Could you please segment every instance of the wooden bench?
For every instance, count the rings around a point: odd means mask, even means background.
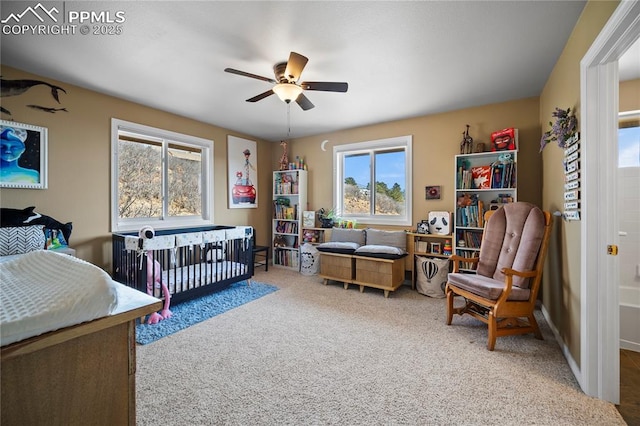
[[[364,287],[376,288],[384,290],[384,295],[387,299],[390,291],[394,291],[401,286],[404,280],[404,258],[389,259],[334,253],[320,252],[320,272],[319,276],[324,279],[324,284],[327,285],[329,280],[337,281],[343,283],[346,290],[350,284],[360,285],[360,292],[364,292]]]

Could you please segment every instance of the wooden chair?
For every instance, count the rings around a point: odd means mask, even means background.
[[[447,299],[447,325],[451,324],[454,313],[461,315],[467,313],[488,325],[488,350],[494,350],[496,338],[508,335],[533,333],[537,339],[543,339],[534,315],[534,310],[539,289],[552,225],[550,214],[529,203],[517,202],[507,204],[495,211],[486,223],[478,258],[466,258],[456,255],[450,256],[453,263],[453,272],[449,274],[445,291]],[[460,262],[471,262],[477,265],[477,274],[460,273]],[[465,299],[464,306],[454,308],[454,299],[457,295]]]

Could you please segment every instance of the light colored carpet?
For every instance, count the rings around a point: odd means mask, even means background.
[[[277,285],[280,290],[148,345],[137,347],[137,421],[139,425],[378,425],[608,425],[625,424],[614,405],[585,395],[580,389],[544,319],[538,316],[545,341],[540,341],[528,335],[499,338],[494,353],[486,350],[486,326],[473,318],[455,316],[452,326],[445,325],[445,300],[428,298],[404,286],[385,300],[381,290],[367,289],[361,294],[355,285],[346,291],[338,282],[325,286],[317,276],[307,277],[283,269],[273,268],[268,272],[259,271],[254,280]]]

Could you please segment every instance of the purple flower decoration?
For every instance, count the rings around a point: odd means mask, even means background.
[[[540,152],[551,142],[557,142],[557,144],[560,148],[564,148],[568,139],[576,133],[577,127],[577,119],[569,107],[566,111],[556,107],[551,116],[556,118],[555,123],[549,122],[551,129],[543,134],[540,143]]]

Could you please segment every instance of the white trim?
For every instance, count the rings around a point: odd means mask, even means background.
[[[579,379],[583,391],[589,395],[615,403],[619,402],[619,299],[617,258],[606,255],[606,244],[617,244],[617,212],[615,208],[617,197],[617,177],[614,172],[617,168],[618,89],[618,74],[617,61],[640,35],[640,2],[623,0],[617,8],[580,63],[581,83],[581,128],[583,153],[582,166],[582,202],[583,216],[581,224],[581,369]]]
[[[554,335],[556,341],[560,347],[563,354],[566,359],[569,366],[571,370],[574,375],[578,380],[581,387],[583,386],[580,382],[580,368],[573,357],[569,348],[564,342],[558,329],[553,322],[549,313],[544,305],[541,306],[541,311],[549,326],[551,330]]]
[[[339,145],[333,147],[333,192],[334,206],[339,209],[342,204],[343,196],[342,192],[343,188],[341,183],[344,179],[344,175],[342,160],[345,153],[353,154],[359,151],[365,152],[369,152],[374,149],[395,148],[403,148],[405,153],[405,186],[406,210],[404,216],[399,216],[385,217],[381,215],[368,217],[355,217],[358,223],[367,224],[408,226],[413,224],[412,217],[412,200],[413,196],[412,187],[412,163],[413,159],[412,150],[412,135],[401,136],[377,140]],[[339,216],[341,211],[337,211]]]
[[[148,225],[158,229],[186,228],[213,225],[214,200],[213,191],[214,186],[213,155],[214,141],[194,136],[187,135],[118,119],[112,117],[111,124],[111,227],[112,232],[122,232],[138,230],[142,225]],[[198,146],[202,148],[202,214],[199,218],[194,216],[180,217],[171,217],[168,221],[159,218],[129,219],[123,221],[119,220],[117,201],[118,151],[118,137],[119,131],[130,132],[145,135],[145,137],[157,138],[161,141],[166,140],[188,146]]]

